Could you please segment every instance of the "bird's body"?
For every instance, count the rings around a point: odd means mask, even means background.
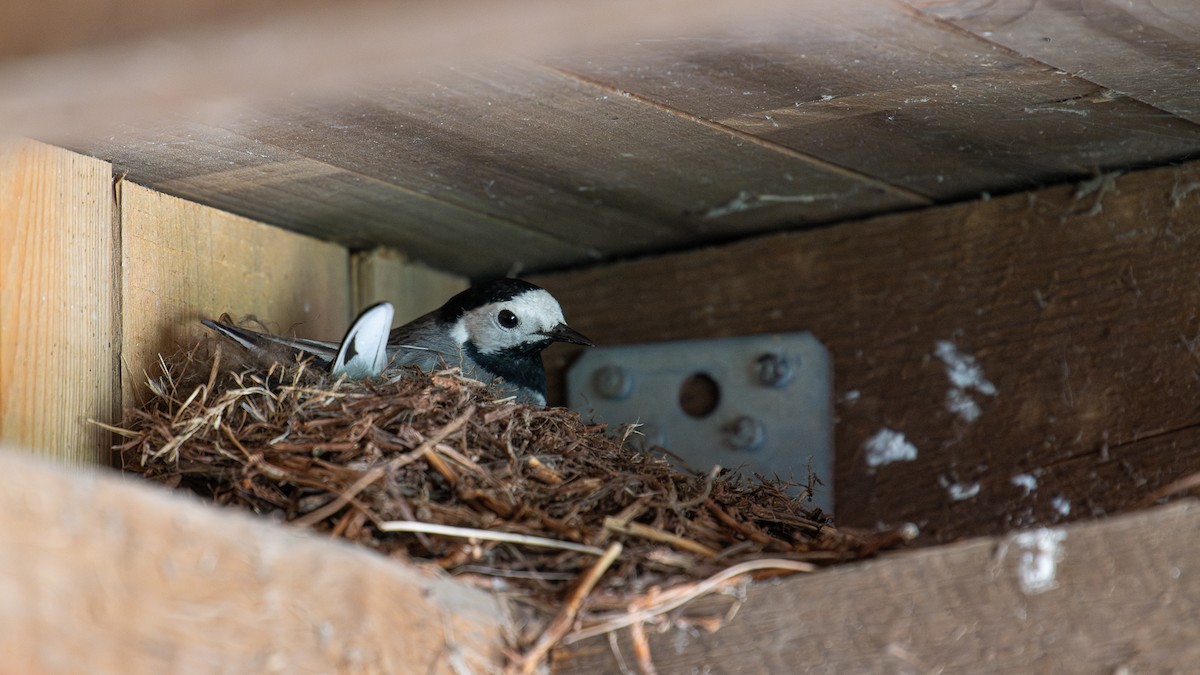
[[[392,317],[391,305],[382,302],[363,311],[340,343],[287,337],[251,331],[224,323],[205,320],[204,324],[260,356],[277,358],[281,351],[310,355],[319,366],[353,378],[373,377],[389,369],[413,365],[425,371],[458,366],[465,376],[495,385],[501,396],[513,396],[520,402],[545,406],[546,383],[541,351],[555,340],[591,346],[592,342],[567,326],[558,302],[545,290],[522,280],[504,279],[475,286],[451,298],[442,307],[385,333]]]

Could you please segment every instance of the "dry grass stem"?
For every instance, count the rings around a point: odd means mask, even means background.
[[[561,635],[535,629],[554,615],[553,629],[576,640],[644,622],[715,589],[734,576],[762,570],[810,571],[815,561],[825,564],[868,557],[905,539],[894,533],[860,533],[837,530],[805,497],[808,487],[717,469],[699,475],[674,469],[664,458],[627,446],[628,429],[615,433],[566,409],[529,407],[496,400],[482,384],[451,370],[430,374],[413,371],[379,381],[360,383],[333,379],[302,362],[265,366],[237,363],[231,350],[223,355],[206,344],[161,360],[163,373],[152,381],[145,404],[128,411],[121,427],[104,427],[122,438],[118,447],[125,469],[170,486],[190,490],[215,502],[346,539],[396,558],[426,560],[466,579],[504,576],[507,596],[539,610],[516,648],[541,659]]]

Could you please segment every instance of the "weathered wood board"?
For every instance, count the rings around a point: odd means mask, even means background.
[[[818,231],[771,236],[710,249],[534,278],[558,296],[573,325],[601,345],[810,329],[831,351],[835,366],[838,523],[858,526],[917,521],[929,543],[1127,510],[1165,483],[1200,469],[1200,356],[1200,164],[1194,163],[1006,197],[871,219]],[[570,352],[562,349],[549,362],[554,385]],[[914,459],[888,463],[888,451],[910,447]]]
[[[1192,80],[1163,79],[1152,64],[1133,59],[1129,52],[1143,45],[1130,37],[1120,65],[1115,54],[1104,62],[1130,74],[1148,71],[1143,88],[1166,85],[1161,97],[1130,99],[1128,87],[1089,77],[1095,69],[1071,75],[1029,60],[981,37],[957,30],[896,3],[850,0],[822,4],[817,12],[809,3],[797,3],[790,14],[777,17],[789,30],[763,34],[735,31],[711,36],[639,41],[624,48],[563,57],[555,61],[565,70],[621,94],[639,97],[687,116],[696,116],[941,201],[971,198],[985,192],[999,194],[1085,176],[1094,171],[1164,163],[1200,153],[1200,128],[1174,107],[1154,108],[1162,96],[1200,101],[1194,69],[1200,36],[1180,35],[1173,43],[1146,45],[1185,69]],[[1014,31],[1040,42],[1043,17],[1071,15],[1057,3],[1035,3],[1038,8]],[[1059,47],[1085,40],[1070,25],[1049,28]],[[1027,2],[987,3],[987,15],[998,25],[1007,17],[994,7],[1034,6]],[[1088,37],[1115,23],[1097,18]],[[1090,48],[1100,52],[1106,43],[1096,40]]]
[[[0,674],[108,673],[121,675],[206,672],[239,673],[487,673],[501,664],[506,616],[495,596],[402,562],[212,506],[152,486],[97,473],[70,473],[17,457],[16,447],[0,445],[1,508],[0,542]]]
[[[120,385],[116,358],[120,332],[119,240],[115,226],[110,164],[35,142],[0,138],[0,440],[69,464],[84,464],[107,461],[110,443],[108,433],[87,422],[88,418],[113,423],[119,415]]]
[[[550,69],[527,64],[430,69],[423,77],[317,104],[282,103],[216,126],[190,124],[185,129],[142,127],[135,132],[77,145],[81,150],[116,159],[116,168],[147,176],[148,187],[358,248],[382,244],[403,250],[438,268],[476,277],[590,263],[600,259],[732,239],[787,223],[798,226],[925,204],[926,199],[868,177],[725,128],[712,128]]]
[[[661,633],[649,627],[651,659],[661,673],[938,673],[1096,673],[1191,672],[1200,658],[1195,619],[1200,612],[1200,574],[1196,574],[1195,542],[1200,535],[1200,507],[1193,501],[1134,515],[1056,529],[1044,529],[890,556],[884,559],[832,569],[812,575],[749,585],[735,617],[716,633],[667,625]],[[557,674],[615,672],[619,667],[608,640],[599,637],[558,649],[554,663]],[[728,610],[734,598],[710,597],[683,610],[682,617],[720,617]],[[628,638],[622,634],[617,644],[626,665],[636,663]]]
[[[289,332],[305,337],[340,340],[351,318],[349,254],[344,248],[156,192],[125,181],[118,185],[122,223],[122,283],[124,295],[122,327],[122,369],[126,405],[133,404],[147,376],[159,376],[158,355],[175,351],[206,330],[199,322],[202,318],[216,318],[226,311],[236,320],[253,315],[273,332]]]
[[[1184,0],[1126,8],[1119,3],[909,2],[866,0],[767,1],[748,14],[727,0],[637,6],[625,0],[599,8],[526,0],[499,10],[474,1],[401,9],[365,1],[339,12],[319,0],[285,10],[258,0],[223,18],[220,0],[195,0],[179,13],[213,20],[203,35],[182,26],[167,40],[154,40],[152,28],[165,14],[121,7],[131,43],[92,47],[80,53],[0,61],[0,119],[28,117],[40,122],[81,109],[85,121],[48,127],[42,137],[110,161],[140,185],[360,250],[385,245],[441,270],[470,278],[567,268],[730,241],[752,235],[1079,180],[1105,171],[1163,165],[1200,157],[1200,127],[1190,74],[1200,43],[1196,8]],[[63,28],[48,45],[86,39],[87,30]],[[99,129],[90,124],[106,109],[122,110],[122,120]]]
[[[1134,98],[1185,119],[1200,123],[1200,89],[1197,84],[1196,65],[1200,58],[1200,5],[1192,0],[1156,0],[1152,2],[1119,2],[1112,0],[1081,2],[1029,2],[1025,0],[904,0],[919,11],[942,20],[982,40],[1004,46],[1014,52]]]

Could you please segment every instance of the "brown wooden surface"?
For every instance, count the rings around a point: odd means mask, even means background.
[[[1094,673],[1191,672],[1200,658],[1195,619],[1200,612],[1200,575],[1195,574],[1195,542],[1200,535],[1200,507],[1190,502],[1113,520],[1081,524],[1042,534],[1063,537],[1057,546],[1058,561],[1048,546],[1043,554],[1018,536],[975,540],[945,547],[896,554],[884,559],[781,580],[750,584],[735,618],[714,634],[668,626],[663,633],[648,627],[652,657],[659,673],[961,673]],[[555,673],[616,672],[618,667],[608,640],[599,637],[557,650]],[[708,598],[683,611],[684,616],[722,616],[734,599]],[[1043,588],[1031,573],[1031,563],[1047,563],[1052,583]],[[622,634],[618,646],[627,665],[635,662],[627,635]]]
[[[1196,64],[1200,59],[1200,5],[1192,0],[1156,0],[1152,2],[1122,2],[1118,0],[1091,0],[1087,2],[1029,2],[1025,0],[904,0],[922,12],[945,21],[988,42],[1004,46],[1021,55],[1062,70],[1194,122],[1200,122],[1200,97],[1196,82]]]
[[[558,296],[573,325],[600,345],[810,329],[833,353],[837,402],[835,508],[839,524],[872,527],[878,523],[919,522],[929,543],[1006,530],[1015,525],[1057,522],[1129,509],[1157,487],[1200,468],[1199,406],[1200,368],[1196,342],[1200,327],[1200,163],[1013,196],[878,218],[813,232],[771,236],[731,245],[587,270],[534,278]],[[997,393],[970,392],[981,412],[971,423],[949,409],[953,386],[936,352],[939,341],[952,342],[961,354],[973,356]],[[917,449],[917,459],[870,468],[866,461],[868,439],[886,428],[903,434]],[[556,389],[567,349],[548,360]],[[1033,473],[1039,485],[1028,495],[1012,480]],[[973,498],[954,500],[953,485],[966,490],[978,482],[980,490]]]
[[[148,154],[136,138],[156,136],[146,130],[80,146],[89,152],[118,159],[116,169],[149,176],[148,187],[330,239],[354,248],[382,243],[403,250],[437,267],[475,277],[589,263],[603,258],[724,240],[763,231],[782,222],[803,225],[924,204],[923,198],[811,158],[705,126],[542,67],[511,64],[493,67],[435,69],[425,77],[324,105],[284,105],[217,126],[190,125]],[[743,191],[756,202],[736,207]]]
[[[819,12],[798,2],[785,33],[762,36],[733,31],[700,41],[689,37],[638,42],[623,49],[565,57],[556,62],[566,71],[691,116],[696,116],[942,201],[1009,192],[1082,176],[1088,172],[1138,164],[1159,164],[1200,152],[1200,126],[1110,90],[1086,78],[1092,71],[1073,77],[992,44],[989,40],[955,30],[896,3],[847,0],[822,5]],[[1194,82],[1194,59],[1180,54],[1173,61],[1188,63],[1190,85],[1148,73],[1145,82],[1165,84],[1175,97],[1199,101]],[[1057,10],[1038,10],[1028,24],[1012,29],[1036,42],[1044,32],[1036,17]],[[1164,53],[1177,46],[1200,50],[1200,35],[1181,35],[1172,43],[1154,46]],[[1127,72],[1153,71],[1153,65],[1129,58],[1120,69]],[[1111,23],[1097,17],[1093,33]],[[1063,3],[1035,3],[1039,8]]]
[[[119,242],[115,228],[110,164],[42,144],[0,138],[0,440],[68,464],[106,462],[110,443],[108,433],[86,422],[89,418],[112,423],[119,415],[120,385],[117,363],[120,329]]]
[[[757,234],[1044,186],[1105,171],[1163,165],[1200,157],[1200,134],[1190,77],[1200,41],[1195,7],[1184,0],[1126,8],[1116,3],[1007,2],[899,3],[888,0],[766,1],[750,12],[730,0],[576,3],[529,0],[498,6],[473,0],[429,4],[358,2],[343,8],[318,0],[281,10],[272,0],[254,0],[232,12],[222,0],[191,0],[176,10],[139,7],[140,0],[109,10],[128,20],[104,46],[59,27],[43,52],[0,62],[0,124],[109,160],[140,185],[358,249],[387,245],[431,266],[468,278],[566,268],[734,240]],[[85,49],[57,54],[75,39]],[[36,13],[16,25],[37,26]]]
[[[14,447],[0,447],[0,508],[6,513],[0,535],[0,674],[96,673],[130,675],[141,673],[443,673],[486,672],[500,664],[505,616],[494,596],[400,562],[206,504],[135,480],[104,474],[70,473],[17,457]]]
[[[158,354],[173,352],[207,330],[199,322],[228,312],[235,320],[254,315],[270,330],[321,339],[339,340],[348,327],[351,315],[349,253],[342,247],[255,222],[208,207],[162,194],[127,181],[119,184],[122,217],[124,298],[121,359],[126,404],[133,404],[147,376],[159,377]]]

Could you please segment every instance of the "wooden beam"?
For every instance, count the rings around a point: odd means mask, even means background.
[[[1191,404],[1200,383],[1200,166],[1194,163],[1006,197],[876,218],[817,231],[769,236],[726,246],[535,278],[558,297],[573,325],[601,345],[810,329],[833,353],[837,399],[835,509],[839,524],[873,527],[880,522],[918,521],[928,543],[1004,531],[1016,524],[1051,523],[1130,509],[1157,487],[1200,468],[1200,414]],[[888,442],[911,445],[916,459],[884,464]],[[570,352],[558,351],[547,363],[557,386]]]
[[[778,673],[808,671],[870,673],[921,672],[1058,672],[1069,673],[1186,672],[1200,660],[1200,646],[1195,639],[1194,618],[1200,611],[1200,575],[1194,574],[1194,543],[1200,535],[1200,507],[1193,501],[1135,515],[1058,529],[1042,529],[891,556],[880,560],[830,569],[813,575],[748,585],[740,597],[710,597],[685,608],[674,624],[647,630],[653,662],[660,672],[737,672]],[[596,638],[558,649],[554,664],[556,673],[616,672],[617,662],[607,639]],[[723,617],[735,601],[740,605],[734,618],[712,635],[687,624],[690,617]],[[622,633],[617,645],[626,663],[635,662],[628,637]]]
[[[1129,96],[1193,122],[1200,123],[1200,100],[1195,91],[1196,63],[1200,58],[1200,7],[1191,0],[1164,0],[1151,3],[1090,2],[1086,3],[1028,2],[1021,0],[903,0],[922,13],[953,25],[964,32],[1108,88],[1112,99]]]
[[[640,97],[686,117],[696,117],[785,148],[841,166],[943,202],[1009,192],[1085,177],[1092,171],[1168,163],[1200,152],[1200,126],[1169,113],[1186,113],[1168,105],[1163,111],[1150,106],[1165,98],[1200,106],[1193,87],[1197,32],[1165,35],[1166,14],[1159,14],[1157,30],[1140,35],[1111,3],[1076,4],[1060,11],[1062,3],[980,2],[921,3],[960,12],[989,32],[972,35],[898,3],[846,0],[837,2],[799,3],[785,33],[752,35],[734,29],[699,41],[691,37],[638,41],[619,50],[584,51],[555,59],[563,69],[610,88],[612,95]],[[1125,75],[1120,86],[1090,79],[1095,69],[1072,70],[1076,78],[1027,58],[994,45],[995,35],[1007,34],[1009,14],[1033,7],[1019,29],[1031,44],[1071,53],[1084,43]],[[1123,29],[1122,50],[1108,50],[1105,29]],[[1139,92],[1157,87],[1158,97],[1131,99],[1128,79],[1140,82]],[[1082,19],[1045,24],[1058,16],[1094,12],[1101,15]],[[1175,2],[1183,13],[1197,15],[1194,2]],[[1160,10],[1137,2],[1139,18]]]
[[[349,254],[344,248],[156,192],[125,181],[118,185],[122,218],[124,297],[122,352],[126,404],[132,404],[147,375],[158,376],[158,353],[175,351],[205,330],[198,321],[203,318],[215,318],[226,312],[237,320],[253,315],[274,332],[292,332],[303,337],[339,340],[351,319]]]
[[[439,307],[451,297],[469,286],[469,281],[459,276],[441,272],[412,261],[402,253],[391,248],[381,247],[353,254],[351,260],[355,311],[359,311],[376,302],[389,301],[395,308],[394,324],[399,325],[405,323]]]
[[[119,241],[114,224],[111,166],[104,162],[31,141],[0,139],[0,327],[0,441],[71,464],[104,463],[109,455],[109,434],[86,422],[89,418],[112,424],[119,417],[120,385],[116,357],[120,330]]]
[[[0,528],[0,654],[5,672],[36,673],[294,672],[433,673],[490,672],[500,666],[506,617],[495,596],[405,563],[213,506],[145,484],[108,475],[70,473],[14,456],[9,446],[0,449],[0,507],[6,515]]]
[[[238,117],[239,104],[266,96],[329,94],[340,99],[359,84],[401,81],[434,64],[494,61],[499,58],[534,58],[587,45],[626,44],[631,35],[680,35],[701,33],[729,25],[773,26],[770,16],[793,11],[787,0],[762,0],[752,15],[737,0],[665,0],[650,7],[637,0],[610,0],[602,4],[527,0],[500,5],[482,0],[451,0],[435,3],[398,3],[375,0],[281,2],[277,0],[183,0],[166,5],[148,0],[53,0],[44,6],[5,5],[0,13],[0,128],[37,137],[73,132],[102,132],[184,112],[227,121]]]
[[[301,100],[277,103],[219,125],[143,125],[129,131],[70,144],[76,149],[108,158],[147,187],[356,248],[395,247],[435,267],[475,278],[592,263],[601,259],[726,240],[779,227],[821,223],[925,204],[925,199],[863,175],[723,127],[702,124],[544,67],[506,63],[500,65],[439,67],[394,88],[317,104]]]

